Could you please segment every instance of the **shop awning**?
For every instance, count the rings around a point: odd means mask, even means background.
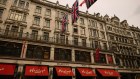
[[[14,75],[15,70],[16,66],[17,65],[9,64],[0,64],[0,75]]]
[[[97,70],[102,76],[107,77],[119,77],[120,75],[117,71],[108,69],[97,69]]]
[[[56,71],[58,76],[74,76],[74,73],[73,73],[71,68],[69,67],[55,67]]]
[[[96,75],[93,71],[92,69],[88,68],[77,68],[81,75],[84,76],[96,76]]]
[[[48,71],[48,67],[46,66],[26,66],[25,69],[25,76],[48,76],[49,75]]]

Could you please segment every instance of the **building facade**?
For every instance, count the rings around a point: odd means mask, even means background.
[[[80,12],[78,21],[72,25],[71,16],[71,9],[68,4],[67,6],[60,5],[58,1],[55,3],[45,0],[0,0],[0,79],[32,79],[30,78],[37,79],[96,79],[140,79],[140,29],[136,27],[129,25],[126,20],[122,21],[115,15],[111,18],[108,15],[102,16],[98,13],[90,14],[87,12]],[[62,18],[65,13],[68,14],[68,21],[66,26],[66,30],[63,34],[61,31],[62,27],[61,28]],[[98,48],[100,49],[99,60],[95,62],[96,58],[96,51]]]

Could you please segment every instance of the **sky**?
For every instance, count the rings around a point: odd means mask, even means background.
[[[127,20],[127,21],[130,26],[133,25],[136,27],[139,27],[140,29],[140,0],[97,0],[96,3],[93,4],[88,10],[88,11],[90,14],[99,13],[103,16],[107,14],[107,16],[108,14],[110,18],[114,16],[114,15],[118,17],[121,20],[119,21]],[[72,4],[76,1],[74,0],[47,0],[53,2],[59,1],[60,6],[61,5],[65,5],[68,4],[70,8],[71,6],[72,8]],[[79,7],[79,10],[85,12],[87,11],[86,5],[84,3],[82,7]],[[82,1],[84,0],[79,0],[79,5]]]

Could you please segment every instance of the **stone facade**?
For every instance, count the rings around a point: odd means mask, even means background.
[[[87,12],[80,12],[78,21],[72,25],[71,16],[71,9],[68,4],[67,6],[60,5],[58,1],[56,3],[50,2],[46,0],[0,0],[0,63],[9,63],[17,65],[17,75],[18,79],[24,77],[24,71],[25,73],[24,67],[27,65],[44,65],[48,66],[49,74],[54,70],[55,66],[67,67],[71,67],[74,73],[76,73],[76,68],[78,67],[91,68],[95,72],[97,72],[96,69],[111,69],[116,71],[120,73],[121,77],[117,77],[123,79],[129,78],[132,79],[140,79],[140,29],[136,27],[128,25],[127,20],[121,21],[115,14],[111,19],[108,15],[102,16],[98,13],[90,14]],[[62,29],[61,24],[64,13],[68,14],[68,22],[66,27],[66,31],[62,34],[61,29]],[[96,57],[95,56],[97,47],[100,49],[100,61],[95,61]],[[48,75],[48,79],[54,79],[52,74]],[[77,79],[73,75],[72,79]],[[97,79],[101,79],[98,76]]]

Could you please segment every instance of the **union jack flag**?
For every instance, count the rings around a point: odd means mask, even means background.
[[[85,0],[79,5],[82,6],[85,2],[88,10],[91,6],[92,5],[98,0]]]
[[[97,0],[85,0],[87,8],[89,9]]]
[[[66,30],[67,25],[68,21],[68,14],[64,14],[62,21],[62,32],[63,34]]]
[[[79,5],[78,0],[76,0],[72,7],[72,24],[78,20],[79,12],[79,6],[78,8]]]

